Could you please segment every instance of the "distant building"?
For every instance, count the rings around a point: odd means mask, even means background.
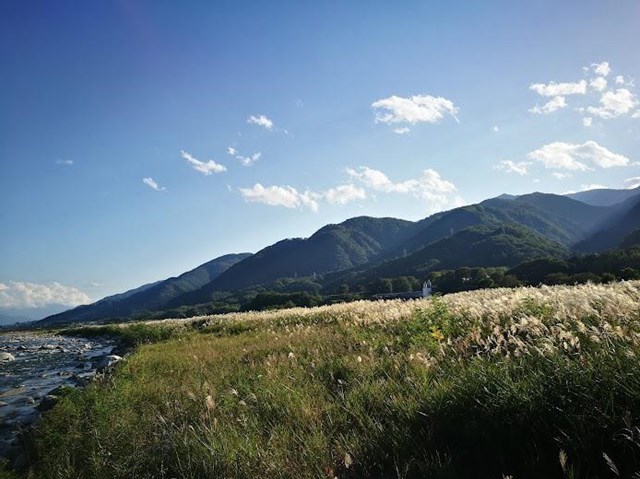
[[[430,297],[432,293],[432,284],[430,280],[427,280],[427,281],[423,283],[422,294],[422,298]]]

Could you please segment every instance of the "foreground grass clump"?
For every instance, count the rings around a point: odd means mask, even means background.
[[[131,326],[137,337],[148,328],[162,328],[161,342],[141,345],[108,381],[68,395],[44,419],[33,443],[33,477],[153,478],[264,477],[434,477],[439,478],[474,477],[631,477],[640,467],[640,281],[612,285],[481,291],[412,302],[362,302],[327,307],[209,317]]]

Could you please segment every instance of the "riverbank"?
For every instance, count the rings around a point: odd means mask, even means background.
[[[18,467],[26,466],[27,459],[24,455],[23,433],[40,418],[40,413],[51,408],[65,388],[76,388],[86,386],[95,375],[97,370],[105,363],[105,356],[110,353],[115,344],[113,339],[72,337],[55,335],[50,333],[33,333],[23,332],[6,332],[0,335],[0,353],[5,358],[0,365],[0,458]]]
[[[91,477],[99,478],[298,478],[335,477],[536,478],[631,477],[640,467],[640,281],[607,285],[484,290],[428,300],[363,302],[340,305],[119,326],[113,332],[143,342],[156,337],[154,344],[141,344],[108,380],[68,394],[43,419],[33,438],[31,478]]]

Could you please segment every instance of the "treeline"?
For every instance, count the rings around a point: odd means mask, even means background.
[[[576,256],[567,259],[545,258],[525,262],[511,269],[503,268],[459,268],[455,270],[432,272],[428,276],[434,285],[434,291],[444,294],[485,288],[547,285],[597,283],[607,283],[619,280],[629,280],[640,279],[640,246],[627,249],[606,251],[602,253]]]
[[[268,286],[248,289],[239,292],[219,294],[213,302],[155,312],[139,312],[140,318],[153,319],[188,317],[243,311],[254,311],[295,307],[307,307],[372,298],[382,294],[398,294],[421,291],[424,280],[431,280],[434,293],[445,294],[487,288],[567,284],[606,283],[618,280],[640,279],[640,245],[625,249],[613,250],[597,254],[581,255],[565,259],[547,258],[524,262],[512,268],[500,267],[463,267],[455,269],[429,272],[422,279],[412,275],[384,277],[362,284],[342,284],[338,286],[324,287],[323,276],[279,279]]]

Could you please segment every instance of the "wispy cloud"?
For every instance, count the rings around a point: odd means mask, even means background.
[[[201,161],[197,159],[192,155],[182,149],[181,154],[182,158],[186,160],[195,170],[205,175],[210,175],[213,173],[219,173],[224,172],[228,169],[224,165],[216,163],[214,160],[209,160],[206,162]]]
[[[537,93],[538,95],[546,97],[552,97],[572,95],[584,95],[587,91],[587,83],[585,80],[581,80],[577,82],[556,83],[552,81],[546,84],[542,83],[531,84],[529,89]]]
[[[74,161],[73,160],[65,159],[60,159],[55,161],[57,165],[72,166],[74,165]]]
[[[531,162],[516,162],[509,160],[503,160],[498,164],[493,166],[494,169],[500,171],[507,173],[514,173],[520,175],[528,175],[528,168],[531,164]]]
[[[575,144],[560,142],[551,143],[531,152],[527,156],[529,159],[537,161],[543,164],[545,168],[566,170],[583,171],[588,171],[593,169],[591,165],[603,168],[626,166],[631,164],[629,158],[619,154],[614,153],[598,144],[594,141],[588,141],[582,144]]]
[[[561,96],[556,96],[546,103],[541,107],[537,105],[529,110],[531,113],[540,114],[548,114],[554,112],[567,106],[566,102],[565,97]]]
[[[227,147],[227,153],[232,156],[237,160],[244,166],[251,166],[255,163],[261,158],[262,154],[260,151],[251,155],[245,156],[241,155],[237,149],[233,147]]]
[[[559,180],[562,180],[568,178],[572,176],[570,173],[566,173],[562,172],[554,171],[552,174],[553,177]]]
[[[371,105],[374,110],[375,118],[375,123],[396,124],[404,123],[414,125],[418,123],[437,123],[445,117],[445,115],[449,115],[458,121],[457,117],[458,109],[451,100],[441,97],[436,97],[428,95],[419,95],[408,97],[402,97],[395,95],[375,101]],[[401,128],[397,128],[394,130],[397,134],[400,130],[405,134],[407,131]]]
[[[262,127],[268,130],[273,130],[275,126],[273,121],[265,115],[252,115],[247,118],[247,123],[257,125]]]
[[[82,291],[72,286],[66,286],[56,282],[49,284],[39,284],[27,282],[15,281],[6,281],[8,282],[0,283],[0,307],[13,308],[33,308],[56,304],[71,306],[75,306],[88,303],[91,301],[88,295]]]
[[[307,208],[314,212],[318,211],[318,204],[317,199],[320,197],[315,193],[309,191],[301,192],[290,186],[279,186],[275,185],[266,187],[257,182],[252,188],[240,188],[239,190],[245,201],[261,203],[271,206],[280,206],[293,209],[300,208]]]
[[[161,186],[151,177],[146,177],[142,179],[143,183],[151,188],[156,191],[166,191],[165,187]]]
[[[307,209],[315,212],[319,211],[320,203],[324,201],[333,205],[345,205],[353,201],[366,199],[366,194],[365,190],[350,183],[331,188],[325,191],[314,191],[306,190],[302,192],[291,186],[281,186],[277,185],[267,186],[258,183],[250,188],[240,188],[239,190],[245,201],[261,203],[271,206],[279,206],[294,209]]]
[[[406,127],[399,127],[401,128],[397,128],[393,129],[393,132],[400,135],[404,135],[409,133],[410,132],[410,128]]]

